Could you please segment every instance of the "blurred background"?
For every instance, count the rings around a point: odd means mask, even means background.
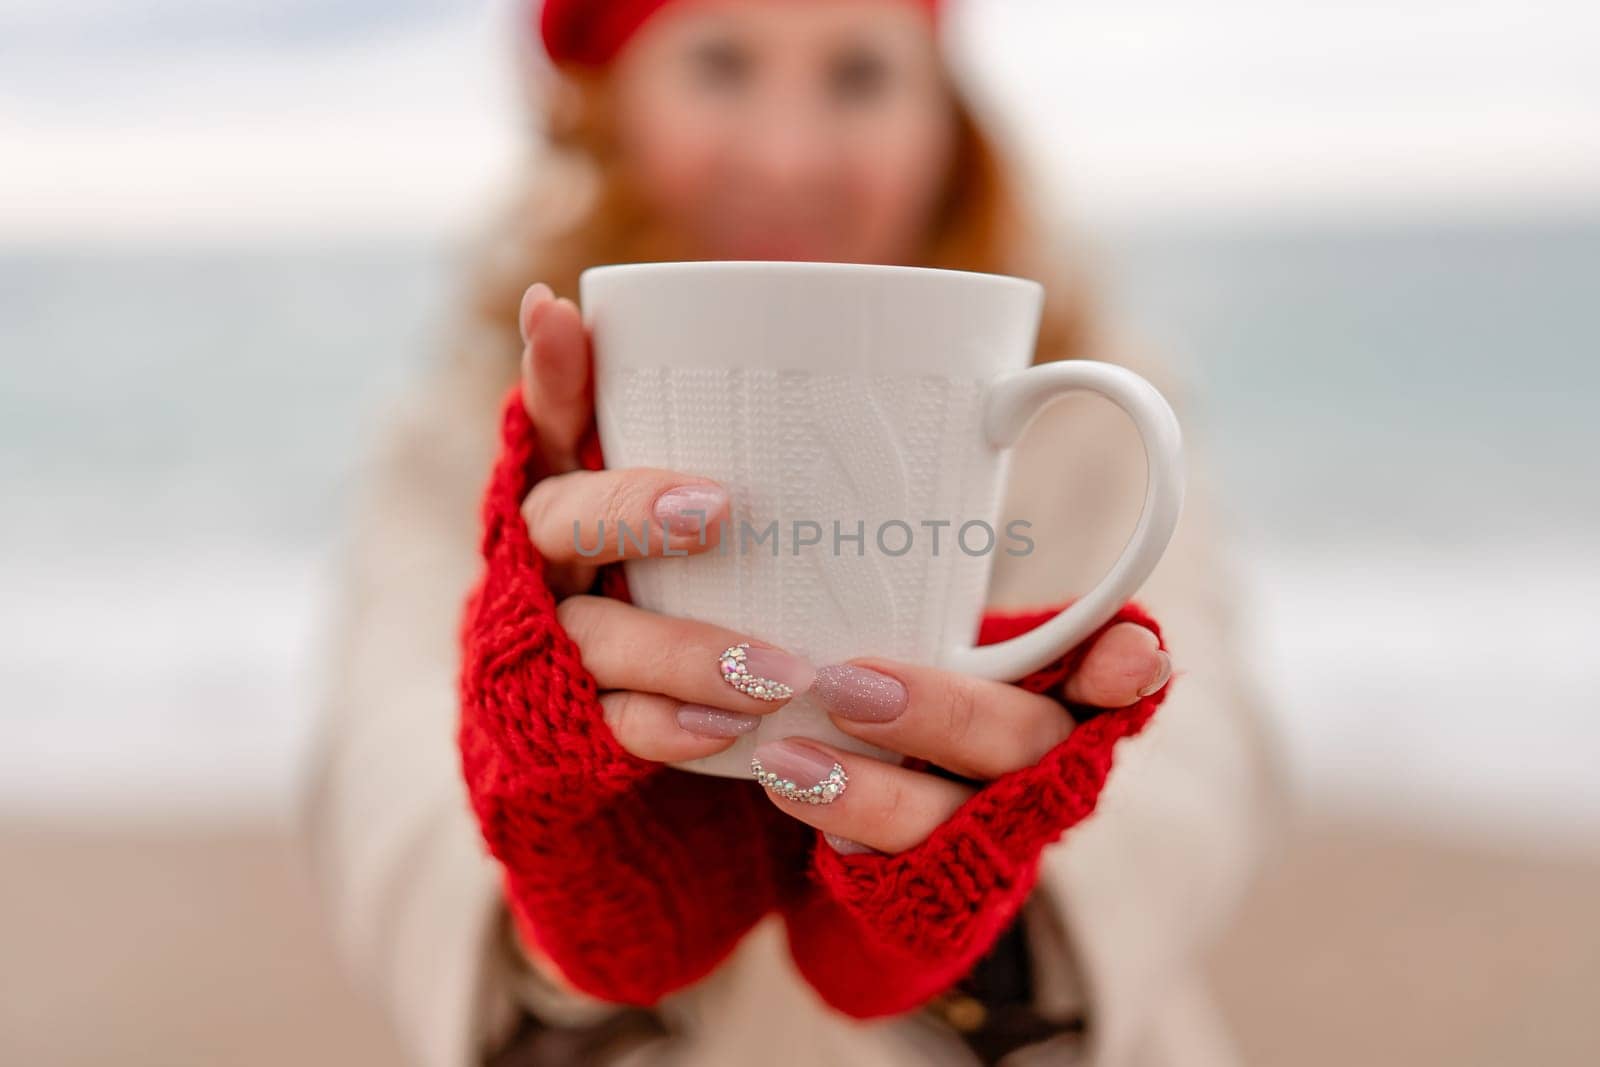
[[[1600,1063],[1600,610],[1600,18],[1589,0],[1318,4],[1280,0],[970,0],[950,36],[962,71],[1048,189],[1066,240],[1086,242],[1122,329],[1177,360],[1201,390],[1194,428],[1219,459],[1247,584],[1241,593],[1296,785],[1297,827],[1212,963],[1245,1052],[1258,1064]],[[451,0],[0,0],[0,764],[0,1060],[10,1063],[394,1063],[378,1019],[336,971],[288,839],[297,770],[315,718],[319,648],[354,469],[389,403],[444,342],[460,292],[464,249],[526,151],[514,56],[527,42],[522,5]]]

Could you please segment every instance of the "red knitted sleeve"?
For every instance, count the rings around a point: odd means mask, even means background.
[[[1127,708],[1106,711],[1068,706],[1081,721],[1071,735],[1034,765],[988,783],[921,845],[898,855],[842,855],[821,843],[814,851],[811,891],[786,904],[785,915],[794,962],[824,1000],[839,1011],[861,1018],[899,1014],[917,1008],[958,981],[986,954],[1017,914],[1035,885],[1041,852],[1091,813],[1110,772],[1116,743],[1141,731],[1164,699],[1169,686]],[[1019,684],[1065,701],[1062,686],[1092,644],[1094,638]],[[1015,615],[991,615],[984,621],[980,641],[988,644],[1030,629],[1053,615],[1055,611]],[[1159,626],[1131,603],[1100,631],[1125,621],[1147,626],[1160,638]]]

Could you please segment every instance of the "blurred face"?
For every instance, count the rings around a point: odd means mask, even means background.
[[[914,255],[943,186],[954,143],[954,118],[931,25],[915,5],[903,0],[685,0],[649,20],[616,60],[613,70],[617,133],[627,174],[666,228],[702,258],[901,262]]]

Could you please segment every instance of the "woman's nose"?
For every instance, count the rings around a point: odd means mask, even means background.
[[[825,178],[838,160],[826,127],[826,120],[811,109],[790,105],[764,108],[738,141],[738,152],[746,175],[762,187],[777,190],[809,186]]]

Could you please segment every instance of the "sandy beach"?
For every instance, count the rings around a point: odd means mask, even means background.
[[[1261,881],[1211,961],[1220,995],[1250,1064],[1308,1067],[1537,1064],[1547,1067],[1600,1063],[1600,1016],[1592,1008],[1600,983],[1600,854],[1579,855],[1454,844],[1348,822],[1313,821],[1301,827]],[[287,834],[265,824],[232,829],[112,831],[12,821],[0,825],[0,991],[0,1060],[16,1064],[140,1067],[393,1064],[401,1060],[378,1015],[339,973]]]

